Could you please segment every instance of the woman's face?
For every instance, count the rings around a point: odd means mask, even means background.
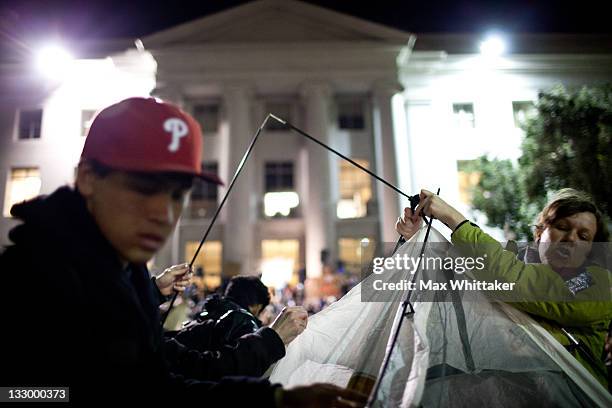
[[[593,240],[597,231],[596,217],[593,213],[587,212],[581,212],[556,220],[550,225],[546,226],[539,239],[538,251],[542,262],[550,265],[555,268],[578,268],[584,263],[591,250]]]

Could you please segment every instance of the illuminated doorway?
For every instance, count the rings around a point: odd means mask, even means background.
[[[299,240],[295,239],[286,239],[282,240],[262,240],[261,246],[262,250],[261,264],[262,280],[265,285],[277,289],[283,288],[288,285],[292,286],[297,284],[299,280],[298,275],[299,260],[300,252]]]
[[[222,282],[221,278],[222,268],[222,245],[221,241],[209,241],[204,243],[193,265],[193,270],[195,274],[194,278],[194,282],[199,289],[205,289],[209,291],[214,290],[220,286]],[[191,260],[200,242],[190,241],[185,244],[185,259]]]

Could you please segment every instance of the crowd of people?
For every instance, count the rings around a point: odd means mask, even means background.
[[[211,406],[346,407],[364,406],[368,396],[327,383],[285,389],[260,378],[270,366],[284,356],[286,348],[308,326],[308,316],[343,294],[350,286],[305,308],[303,304],[303,286],[271,293],[257,277],[236,276],[221,292],[197,299],[184,295],[184,312],[170,325],[172,330],[162,331],[159,307],[176,291],[185,293],[193,276],[188,264],[175,265],[152,279],[145,264],[158,252],[175,227],[195,176],[212,183],[222,183],[216,176],[201,172],[202,138],[197,121],[176,106],[151,98],[129,98],[100,111],[91,125],[81,157],[74,186],[61,187],[50,195],[13,206],[11,214],[23,222],[9,232],[12,243],[0,256],[0,269],[5,290],[0,305],[8,332],[1,350],[1,385],[69,385],[71,401],[148,401],[155,402],[200,401]],[[526,291],[536,286],[580,296],[609,287],[609,272],[589,261],[593,241],[609,241],[605,221],[596,206],[582,193],[566,190],[543,210],[534,235],[539,248],[537,261],[518,258],[497,247],[486,254],[498,261],[486,279],[501,275]],[[605,351],[609,360],[612,344],[605,336],[612,317],[612,303],[603,300],[596,303],[527,302],[517,306],[536,317],[563,344],[569,344],[565,328],[585,346],[572,352],[602,384],[607,384],[606,367],[599,356]],[[421,226],[421,213],[439,219],[453,231],[452,242],[478,252],[478,244],[496,242],[439,197],[424,189],[416,212],[407,208],[395,227],[408,240]],[[25,286],[36,303],[20,303]],[[19,313],[9,312],[19,306]]]

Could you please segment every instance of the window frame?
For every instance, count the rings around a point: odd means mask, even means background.
[[[264,162],[264,186],[263,190],[264,194],[266,193],[279,192],[283,192],[296,191],[295,163],[291,160],[269,160]],[[278,167],[282,166],[286,166],[291,169],[290,173],[283,172],[282,174],[278,174],[274,175],[275,179],[278,183],[273,188],[269,188],[268,179],[269,175],[268,170],[271,165],[274,165]],[[284,177],[288,177],[291,176],[291,183],[285,183],[283,180]],[[281,182],[277,181],[281,180]]]
[[[191,104],[191,108],[190,110],[193,117],[200,126],[203,136],[213,136],[217,135],[220,131],[221,126],[222,110],[221,102],[213,99],[208,100],[203,100],[195,101]],[[206,108],[215,108],[212,110],[216,110],[216,118],[215,120],[216,126],[214,130],[206,127],[203,123],[210,123],[209,121],[200,121],[200,115],[196,114],[196,110],[201,107]]]
[[[336,121],[336,125],[339,130],[353,132],[361,132],[365,131],[367,127],[366,109],[366,101],[364,97],[354,96],[338,96],[335,101],[337,114]],[[360,113],[361,127],[350,127],[342,126],[343,111],[342,107],[343,105],[348,106],[349,104],[361,106]],[[349,114],[345,115],[350,118],[349,122],[354,122],[357,115]]]
[[[31,108],[18,108],[16,112],[15,118],[15,122],[14,139],[19,142],[32,142],[41,140],[43,137],[43,129],[44,109],[41,107],[33,107]],[[38,132],[39,132],[38,137],[31,137],[23,138],[21,137],[22,123],[23,112],[40,112],[40,120]]]
[[[453,122],[454,127],[458,130],[468,131],[476,129],[477,125],[476,114],[476,104],[473,102],[466,101],[462,102],[451,102],[451,106]],[[465,106],[470,104],[471,108],[472,120],[470,121],[471,125],[470,127],[462,127],[457,118],[460,111],[456,111],[456,106]]]

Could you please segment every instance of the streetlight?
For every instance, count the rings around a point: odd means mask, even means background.
[[[54,45],[48,45],[40,49],[36,57],[36,67],[45,77],[56,80],[62,79],[69,73],[69,69],[73,61],[73,56],[65,49],[58,45],[52,44]]]
[[[498,35],[489,35],[485,40],[481,42],[480,47],[480,51],[483,56],[490,57],[497,57],[503,54],[506,50],[506,44],[504,40]]]

